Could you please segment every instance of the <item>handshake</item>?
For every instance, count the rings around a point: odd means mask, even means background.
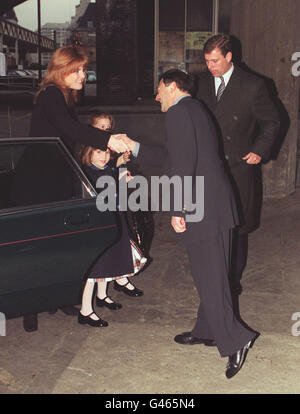
[[[125,134],[114,134],[116,135],[111,135],[107,145],[109,149],[114,151],[118,153],[122,153],[127,151],[131,151],[132,152],[136,143],[136,142],[131,139]]]

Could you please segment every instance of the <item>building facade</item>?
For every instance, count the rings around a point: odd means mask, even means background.
[[[71,29],[71,36],[69,41],[73,44],[81,45],[85,50],[86,53],[89,58],[89,69],[96,70],[96,24],[95,3],[90,3],[92,2],[86,0],[82,0],[80,4],[76,9],[76,18],[72,18]]]
[[[68,22],[64,22],[66,23],[50,23],[44,24],[41,28],[41,35],[49,38],[55,41],[57,49],[58,48],[67,45],[68,40],[70,36],[70,30],[69,26],[70,26]],[[52,54],[53,53],[42,53],[42,64],[45,68],[47,66]]]
[[[173,0],[121,0],[113,2],[109,0],[96,0],[96,14],[98,78],[101,72],[103,83],[98,86],[98,95],[103,102],[112,103],[122,102],[127,103],[133,102],[137,97],[150,97],[154,94],[160,74],[169,68],[174,67],[196,74],[205,69],[205,65],[202,53],[203,46],[206,40],[216,32],[229,33],[232,0]]]

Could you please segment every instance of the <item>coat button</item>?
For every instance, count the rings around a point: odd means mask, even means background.
[[[226,136],[227,141],[228,140],[231,140],[231,137],[230,136]]]
[[[234,120],[238,120],[238,116],[234,115],[233,118]]]
[[[227,155],[225,155],[225,159],[228,160],[229,160],[229,156]]]

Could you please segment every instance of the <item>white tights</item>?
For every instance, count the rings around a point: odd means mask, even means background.
[[[87,279],[83,292],[81,308],[80,313],[85,316],[91,315],[91,319],[98,320],[99,318],[94,312],[92,303],[94,287],[95,284],[94,279]]]
[[[83,292],[81,309],[80,311],[82,315],[86,316],[92,314],[91,317],[92,319],[97,320],[100,318],[94,313],[93,306],[92,302],[95,283],[94,279],[87,279]],[[105,281],[97,282],[97,294],[98,298],[103,299],[105,298],[108,303],[114,302],[109,298],[106,299],[107,294],[107,286],[108,282]],[[123,286],[128,282],[128,277],[124,277],[117,280],[117,283]],[[131,291],[134,287],[130,282],[127,286]]]

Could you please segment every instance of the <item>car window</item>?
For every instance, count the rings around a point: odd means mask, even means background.
[[[32,207],[45,204],[93,198],[97,195],[94,190],[74,161],[58,142],[30,142],[10,143],[0,143],[0,209],[7,209],[25,207]]]

